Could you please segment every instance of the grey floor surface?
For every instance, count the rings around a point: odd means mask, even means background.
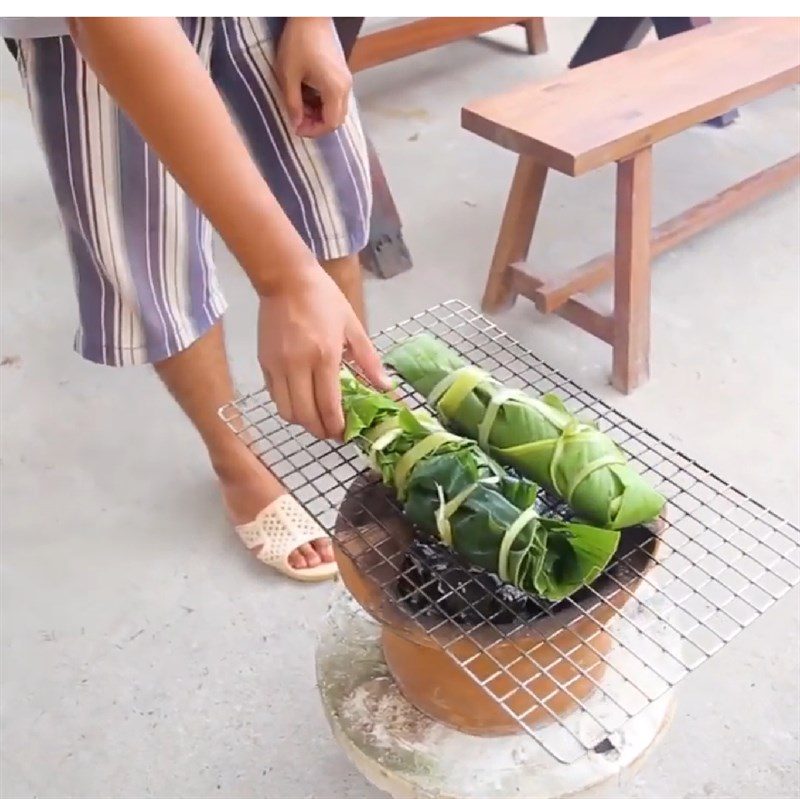
[[[323,720],[314,684],[314,630],[331,589],[290,584],[260,569],[233,539],[198,441],[147,368],[115,371],[85,364],[70,350],[76,311],[56,210],[12,62],[0,56],[2,203],[2,777],[2,797],[268,797],[272,799],[379,799],[340,753]],[[799,258],[798,192],[795,186],[660,259],[653,280],[653,379],[627,399],[607,387],[608,348],[556,318],[542,318],[524,301],[497,321],[543,358],[793,522],[798,522],[798,290]],[[550,54],[533,59],[521,53],[522,31],[509,29],[379,68],[357,77],[357,93],[401,210],[416,268],[391,282],[371,281],[367,287],[372,326],[376,329],[452,296],[477,305],[513,166],[513,156],[459,129],[459,106],[472,98],[562,69],[588,23],[553,20]],[[796,797],[798,793],[798,595],[795,590],[680,687],[677,716],[666,738],[635,778],[605,795],[644,799],[675,797]],[[738,123],[722,131],[699,126],[660,145],[655,150],[655,216],[657,221],[792,152],[798,143],[798,94],[790,89],[745,108]],[[555,177],[548,187],[533,256],[543,268],[572,265],[611,245],[613,169],[604,169],[579,180]],[[234,368],[243,388],[256,388],[253,295],[230,257],[219,248],[219,267],[229,300],[228,335]]]

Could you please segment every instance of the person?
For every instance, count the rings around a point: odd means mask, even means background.
[[[211,242],[213,225],[247,275],[259,298],[257,345],[265,382],[281,416],[320,437],[340,437],[344,426],[337,375],[344,352],[378,388],[390,386],[366,332],[358,253],[367,242],[371,195],[365,141],[351,93],[351,77],[331,18],[140,18],[4,19],[2,32],[17,60],[59,207],[74,272],[80,323],[74,346],[84,358],[113,367],[150,363],[204,441],[229,515],[242,540],[265,563],[294,578],[309,581],[331,577],[336,569],[329,538],[248,448],[218,417],[218,409],[235,398],[221,324],[226,305],[215,274]]]

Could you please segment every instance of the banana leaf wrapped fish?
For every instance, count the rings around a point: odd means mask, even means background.
[[[422,411],[412,411],[400,403],[364,385],[345,369],[340,378],[346,422],[345,439],[354,443],[399,499],[408,518],[426,532],[439,538],[467,561],[495,573],[508,582],[535,595],[558,602],[594,580],[607,565],[618,547],[619,532],[553,518],[541,518],[536,511],[537,485],[505,471],[470,440],[446,431],[432,416]]]
[[[661,511],[665,501],[632,467],[612,439],[592,425],[578,421],[553,394],[536,398],[504,387],[487,373],[467,363],[439,340],[427,334],[421,334],[410,338],[393,348],[385,359],[413,388],[425,396],[446,428],[475,440],[493,458],[543,486],[548,491],[568,504],[578,517],[592,524],[616,530],[652,521]]]

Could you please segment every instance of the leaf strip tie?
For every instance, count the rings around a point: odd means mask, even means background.
[[[451,404],[454,412],[472,390],[482,383],[490,379],[487,373],[473,366],[466,366],[458,369],[445,376],[431,391],[427,398],[430,405],[440,410],[443,403]]]
[[[569,484],[567,493],[563,499],[569,504],[572,502],[573,494],[582,481],[595,471],[601,468],[612,465],[625,465],[626,461],[624,457],[620,454],[610,454],[592,461],[584,466],[571,480]]]
[[[508,566],[509,553],[514,542],[519,534],[532,519],[537,518],[537,514],[535,505],[531,505],[521,513],[505,532],[500,547],[498,559],[498,573],[502,580],[509,582],[510,578]]]
[[[474,491],[478,487],[477,483],[468,486],[447,502],[441,485],[437,483],[437,491],[440,503],[436,513],[436,518],[437,528],[441,539],[447,546],[452,547],[453,539],[450,518]]]
[[[401,500],[405,498],[405,489],[412,470],[418,462],[444,445],[451,442],[463,443],[463,439],[445,431],[437,431],[427,436],[416,444],[399,458],[395,468],[394,479],[395,487]]]
[[[377,460],[377,454],[399,437],[403,431],[396,416],[384,420],[373,429],[374,439],[369,442],[367,456],[369,463],[376,471],[380,471]]]
[[[478,427],[478,442],[480,447],[485,450],[488,448],[491,431],[495,423],[500,409],[511,398],[522,399],[524,395],[519,391],[512,389],[499,389],[491,398],[486,408],[484,416]]]

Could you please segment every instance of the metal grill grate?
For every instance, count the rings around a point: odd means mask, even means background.
[[[664,695],[683,677],[715,653],[800,580],[800,530],[564,377],[464,303],[454,300],[421,313],[376,335],[375,343],[381,351],[413,334],[427,330],[503,383],[537,394],[555,392],[572,412],[594,422],[620,445],[649,481],[667,497],[666,521],[656,537],[649,530],[627,533],[614,564],[590,587],[555,606],[541,605],[542,636],[520,645],[520,632],[530,628],[531,620],[500,599],[485,604],[480,583],[457,581],[442,590],[441,580],[420,582],[404,552],[410,540],[393,499],[368,475],[355,448],[317,440],[298,428],[283,424],[265,391],[244,397],[221,411],[221,415],[327,531],[381,595],[380,605],[370,609],[382,622],[429,636],[526,731],[559,760],[569,764],[590,750],[606,751],[627,721]],[[546,646],[551,656],[538,672],[535,692],[530,677],[518,678],[519,670],[492,656],[495,646],[518,646],[518,659],[537,664],[536,653]],[[559,682],[557,665],[563,662],[596,688],[590,695],[581,697],[573,684]],[[550,706],[557,693],[570,695],[577,709],[563,718]],[[422,404],[422,399],[403,386],[404,400],[413,407]],[[453,612],[452,598],[470,614]],[[535,717],[528,709],[531,697],[540,711]],[[425,597],[423,602],[409,601],[409,595]],[[487,674],[487,658],[496,668]],[[541,724],[542,708],[550,724]],[[542,692],[543,678],[552,689]],[[476,645],[485,657],[474,657]],[[600,643],[611,639],[611,649]]]

